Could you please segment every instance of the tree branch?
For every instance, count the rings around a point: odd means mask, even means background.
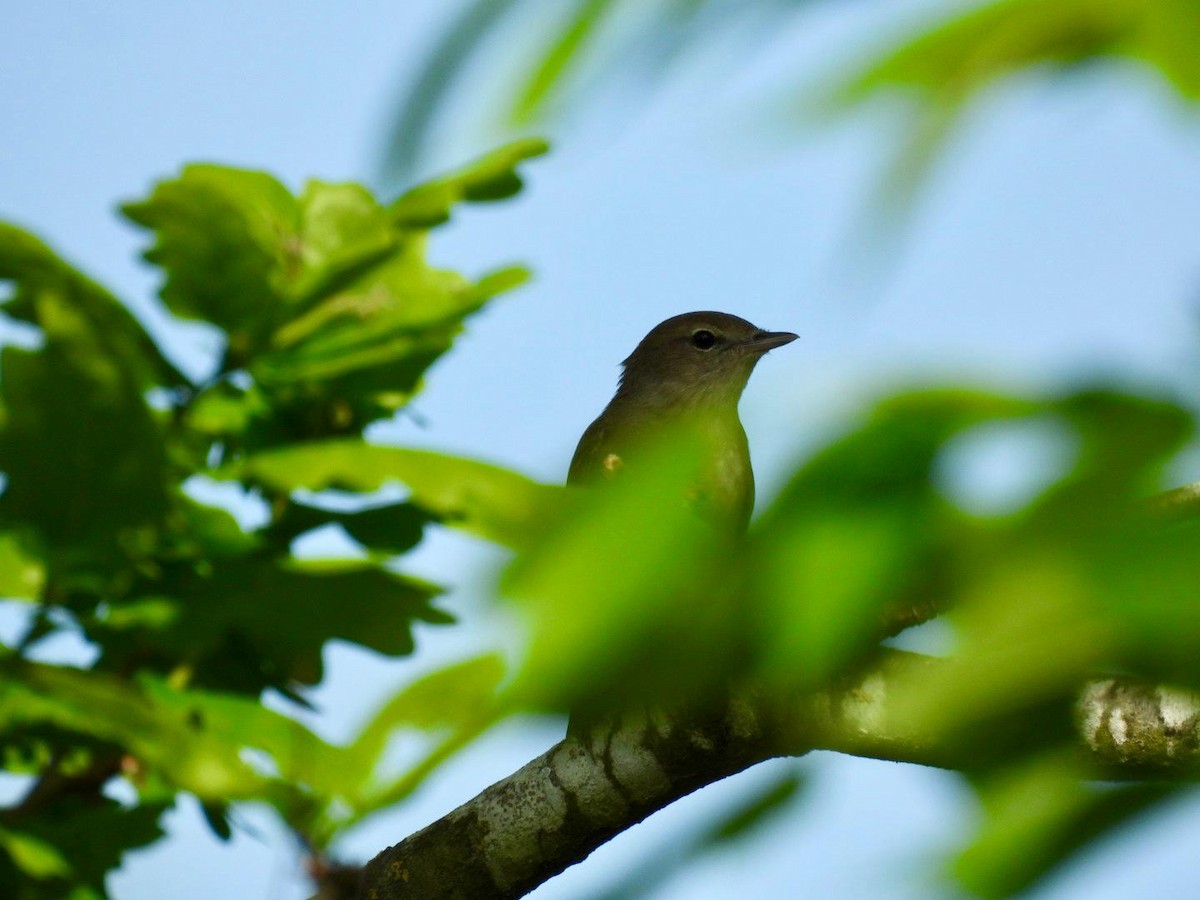
[[[362,896],[371,900],[519,897],[582,858],[608,839],[684,795],[775,755],[800,755],[811,749],[827,749],[863,756],[950,768],[960,761],[933,736],[916,733],[892,714],[890,699],[897,678],[918,666],[937,670],[939,660],[891,650],[872,671],[848,687],[813,694],[782,709],[763,694],[745,690],[732,698],[720,714],[684,723],[656,715],[629,716],[616,725],[566,740],[438,821],[378,855],[364,870]],[[1180,775],[1200,773],[1200,696],[1183,691],[1111,679],[1088,684],[1078,701],[1076,728],[1099,767],[1134,777],[1150,771]]]

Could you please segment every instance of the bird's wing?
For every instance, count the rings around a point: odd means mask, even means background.
[[[599,418],[586,429],[579,442],[569,468],[567,483],[573,485],[594,483],[612,476],[620,467],[622,463],[621,457],[612,446],[610,430]]]

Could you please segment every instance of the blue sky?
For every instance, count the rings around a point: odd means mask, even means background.
[[[864,262],[849,251],[905,115],[886,104],[838,121],[784,133],[770,121],[769,88],[783,73],[806,85],[887,34],[880,26],[930,3],[818,3],[754,49],[754,64],[744,66],[745,43],[728,36],[694,55],[659,92],[633,107],[610,98],[555,131],[555,154],[527,167],[529,189],[518,201],[463,211],[432,247],[435,260],[473,274],[515,259],[533,266],[535,283],[479,315],[455,352],[438,365],[417,405],[427,427],[406,420],[379,428],[374,437],[490,459],[550,481],[562,479],[576,438],[609,398],[621,360],[653,323],[688,309],[722,309],[802,336],[759,366],[742,405],[764,499],[792,462],[853,413],[861,399],[918,378],[965,377],[1008,386],[1055,384],[1112,372],[1194,390],[1200,260],[1200,111],[1186,108],[1147,74],[1131,69],[1093,69],[1056,84],[1027,78],[999,87],[972,113],[938,167],[905,232],[888,238],[888,264],[863,275]],[[7,10],[0,38],[0,216],[32,229],[146,315],[173,354],[194,372],[205,364],[204,335],[164,321],[152,304],[156,275],[135,260],[143,238],[112,214],[116,202],[138,196],[187,161],[210,160],[267,169],[297,188],[305,178],[371,180],[397,91],[456,2],[163,4],[132,0],[119,4],[22,4]],[[717,855],[653,894],[658,899],[792,895],[800,883],[815,897],[902,898],[930,896],[927,872],[910,859],[932,859],[969,830],[974,814],[966,788],[946,773],[824,755],[798,764],[813,777],[805,796],[763,840]],[[194,897],[305,897],[293,849],[261,811],[246,812],[247,830],[226,846],[209,839],[193,804],[169,816],[172,841],[131,858],[112,886],[121,898]],[[425,668],[487,643],[498,625],[479,601],[499,557],[464,538],[439,534],[407,567],[457,587],[449,605],[469,623],[460,630],[428,631],[416,659],[393,665],[335,646],[315,725],[335,738],[397,686]],[[1158,815],[1057,879],[1039,897],[1177,896],[1192,880],[1200,807],[1193,799]],[[363,828],[344,849],[363,858],[428,822],[529,760],[561,735],[559,721],[509,725],[431,781],[410,805]],[[675,805],[537,892],[539,900],[585,897],[627,866],[659,855],[672,839],[766,779],[755,771]],[[1019,480],[1021,457],[1001,454],[969,471],[982,502]],[[486,148],[488,137],[450,120],[436,154],[444,169]]]

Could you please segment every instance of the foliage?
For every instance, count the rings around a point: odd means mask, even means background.
[[[365,428],[404,409],[475,310],[525,277],[513,267],[473,280],[426,264],[426,239],[459,203],[503,199],[521,186],[515,168],[545,145],[524,140],[383,205],[358,185],[310,182],[298,196],[267,174],[196,164],[123,211],[153,237],[145,258],[162,271],[161,299],[171,316],[204,323],[223,337],[221,358],[198,384],[182,374],[125,305],[22,229],[0,224],[0,309],[34,338],[0,350],[0,590],[26,632],[0,651],[0,743],[6,771],[29,779],[25,798],[0,811],[0,893],[16,897],[98,897],[124,852],[160,838],[158,818],[181,791],[199,797],[217,834],[228,836],[232,805],[264,801],[318,853],[368,815],[406,798],[432,770],[505,714],[701,703],[731,683],[752,682],[785,701],[860,674],[899,624],[942,614],[953,636],[949,678],[906,672],[896,702],[906,721],[961,749],[982,822],[949,869],[962,887],[983,895],[1005,896],[1034,884],[1098,837],[1173,796],[1173,783],[1102,784],[1074,750],[1070,706],[1086,679],[1109,672],[1200,688],[1197,520],[1156,520],[1147,505],[1195,434],[1196,410],[1168,392],[1097,383],[1055,395],[1021,396],[959,387],[912,389],[882,398],[795,470],[743,541],[712,533],[685,503],[695,457],[686,442],[663,448],[606,492],[566,492],[485,463],[364,441]],[[944,115],[1011,71],[1105,56],[1140,60],[1192,98],[1198,81],[1181,36],[1193,29],[1191,5],[1005,0],[938,27],[845,83],[849,102],[898,86],[914,89]],[[432,672],[394,695],[347,741],[333,744],[262,701],[272,695],[299,704],[323,676],[323,649],[335,638],[389,657],[413,653],[415,629],[452,623],[437,601],[440,588],[404,573],[401,559],[433,524],[458,528],[512,551],[496,590],[529,628],[524,656],[512,667],[489,654]],[[1030,422],[1053,430],[1070,451],[1031,494],[1000,512],[980,510],[957,490],[953,469],[978,435],[1019,435]],[[569,8],[532,62],[513,108],[523,121],[548,107],[590,51],[610,39],[617,2],[582,0]],[[644,55],[656,66],[715,17],[766,4],[663,0],[642,9],[656,37]],[[472,3],[423,83],[442,86],[516,1]],[[683,850],[683,859],[750,829],[799,789],[792,773]],[[338,526],[363,549],[356,559],[296,559],[296,538],[328,526]],[[206,480],[232,482],[265,511],[262,524],[243,525],[194,489]],[[50,638],[66,633],[87,646],[86,662],[50,665],[41,654]],[[427,755],[398,772],[386,756],[397,733],[421,735]],[[394,482],[408,487],[406,500],[381,500],[377,490]],[[358,505],[326,503],[326,489],[350,493]]]
[[[401,729],[425,734],[432,758],[489,724],[502,669],[491,656],[451,666],[394,697],[344,745],[333,745],[261,702],[270,689],[298,703],[323,676],[322,649],[336,639],[391,657],[413,653],[415,628],[453,621],[436,603],[442,588],[396,570],[389,558],[417,545],[428,522],[456,520],[489,536],[514,527],[498,508],[504,496],[522,511],[533,486],[514,474],[465,460],[368,446],[361,435],[369,424],[403,409],[473,311],[526,276],[516,267],[473,280],[428,266],[423,255],[428,234],[459,202],[500,199],[520,188],[515,166],[546,148],[532,141],[511,146],[447,178],[415,188],[387,207],[358,185],[309,182],[297,197],[269,174],[193,164],[123,211],[153,236],[146,258],[163,272],[162,299],[169,313],[219,329],[225,351],[199,384],[184,377],[122,303],[21,228],[0,224],[0,280],[7,287],[2,313],[34,337],[0,351],[0,582],[8,615],[26,621],[24,635],[0,652],[0,745],[7,770],[29,778],[27,795],[0,813],[0,895],[18,897],[97,896],[124,852],[159,838],[158,817],[182,790],[200,798],[217,833],[228,835],[227,810],[240,801],[266,801],[310,844],[321,849],[342,829],[395,798],[417,776],[385,765],[387,742]],[[384,479],[403,479],[414,491],[406,501],[330,509],[318,493],[301,502],[269,462],[293,453],[330,473],[321,486],[351,485],[367,497]],[[229,512],[198,499],[196,478],[228,478],[241,465],[241,487],[268,510],[261,525],[243,528]],[[291,550],[298,536],[337,524],[363,548],[361,559],[297,559]],[[86,646],[75,666],[37,662],[45,641],[72,633]],[[105,788],[118,778],[135,789],[132,805],[109,799]],[[371,482],[360,456],[383,453]],[[458,703],[430,703],[432,689]]]
[[[461,200],[508,196],[516,163],[542,148],[525,143],[382,207],[358,186],[310,183],[297,198],[266,174],[194,165],[125,211],[155,237],[147,258],[162,268],[167,309],[222,330],[227,345],[212,374],[197,385],[182,376],[122,304],[27,233],[7,224],[0,233],[0,274],[13,287],[3,312],[36,331],[36,346],[2,349],[0,550],[7,604],[27,610],[27,633],[0,658],[0,732],[6,768],[31,778],[30,792],[0,818],[3,890],[13,896],[102,896],[104,875],[130,849],[158,839],[157,817],[182,790],[200,798],[217,834],[228,835],[231,804],[264,800],[318,852],[367,815],[405,798],[433,769],[506,713],[702,702],[729,683],[752,681],[784,698],[840,683],[870,663],[895,617],[915,607],[944,612],[956,636],[950,680],[912,671],[896,700],[908,722],[967,752],[986,819],[953,869],[961,883],[981,894],[1003,895],[1033,883],[1092,839],[1172,794],[1170,786],[1094,787],[1065,724],[1078,687],[1096,672],[1121,672],[1199,687],[1196,521],[1156,522],[1144,506],[1195,429],[1194,411],[1170,397],[1100,385],[1053,397],[1018,397],[961,388],[901,392],[882,400],[839,438],[804,461],[742,542],[712,532],[684,501],[698,456],[686,439],[663,444],[609,490],[570,495],[492,465],[363,441],[364,427],[403,408],[470,314],[519,274],[512,269],[474,281],[425,265],[425,236]],[[440,588],[402,573],[390,559],[415,547],[431,522],[462,529],[514,552],[499,587],[530,631],[527,653],[511,673],[492,655],[440,669],[389,699],[352,739],[334,745],[261,701],[270,689],[298,703],[323,676],[322,649],[334,638],[392,657],[413,653],[415,627],[451,622],[435,602]],[[948,473],[967,436],[1036,423],[1053,429],[1071,449],[1068,463],[1016,510],[985,515],[957,496]],[[250,528],[193,495],[195,477],[232,481],[265,505],[265,522]],[[336,524],[364,548],[358,560],[299,560],[291,552],[298,536]],[[38,662],[39,646],[61,631],[85,641],[93,661],[76,667]],[[399,773],[385,759],[397,731],[424,734],[427,756]],[[795,791],[791,775],[751,807],[770,809]],[[116,778],[129,783],[138,800],[123,806],[102,792]],[[374,494],[392,481],[409,487],[408,499],[379,504]],[[699,840],[680,860],[743,830],[733,824]],[[323,503],[328,488],[361,498],[358,508]]]
[[[913,25],[904,30],[891,21],[876,52],[816,85],[799,81],[782,85],[787,92],[802,97],[801,109],[853,109],[878,96],[900,97],[914,104],[916,115],[906,116],[907,141],[895,161],[893,187],[906,192],[922,177],[962,111],[1000,81],[1018,75],[1061,74],[1088,65],[1116,63],[1141,68],[1188,101],[1200,100],[1200,62],[1194,50],[1200,38],[1200,7],[1188,0],[977,0],[963,9],[961,4],[912,4]],[[491,133],[525,129],[533,123],[543,124],[583,105],[595,93],[627,78],[640,94],[659,81],[690,51],[740,33],[745,36],[735,51],[736,66],[748,68],[762,56],[763,49],[818,4],[804,0],[572,0],[553,16],[541,16],[520,37],[531,48],[494,76],[500,84],[501,121],[485,123]],[[438,113],[453,103],[461,76],[487,56],[492,44],[509,40],[508,23],[528,14],[534,4],[517,0],[469,0],[433,49],[397,112],[383,167],[391,177],[405,177],[432,142]],[[877,24],[864,16],[866,29]]]

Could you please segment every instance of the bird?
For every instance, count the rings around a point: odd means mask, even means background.
[[[753,370],[765,353],[798,339],[793,332],[763,330],[736,315],[712,311],[696,311],[670,317],[650,330],[624,362],[615,396],[583,433],[569,466],[567,485],[597,485],[621,476],[622,471],[637,464],[639,448],[651,437],[676,425],[687,425],[704,440],[700,472],[692,499],[706,516],[736,534],[746,530],[754,504],[754,481],[747,438],[738,414],[738,403]]]

